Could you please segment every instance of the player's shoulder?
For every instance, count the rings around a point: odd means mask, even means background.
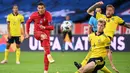
[[[90,37],[91,37],[95,36],[95,32],[93,32],[88,35]]]
[[[101,15],[105,16],[105,15],[99,12],[95,12],[97,13],[95,14],[101,16],[99,15],[103,16]]]
[[[48,17],[52,17],[51,13],[49,11],[45,11],[45,16]]]
[[[19,13],[19,16],[23,17],[23,15]]]
[[[38,15],[38,12],[36,11],[32,13],[31,16],[35,16]]]
[[[114,15],[113,18],[120,19],[118,18],[122,18],[116,15]]]
[[[51,14],[49,11],[46,11],[46,14],[52,15]]]
[[[106,39],[111,40],[111,38],[104,33],[103,33],[101,37],[103,38],[101,39]]]
[[[10,13],[6,16],[12,16],[14,14]]]

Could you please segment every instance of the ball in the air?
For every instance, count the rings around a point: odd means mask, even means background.
[[[61,29],[64,33],[64,31],[69,31],[71,27],[71,23],[68,21],[64,21],[61,25]]]

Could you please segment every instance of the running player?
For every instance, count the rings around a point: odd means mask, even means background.
[[[30,37],[29,36],[30,24],[32,22],[34,22],[34,37],[41,42],[41,46],[43,47],[45,52],[44,53],[44,73],[48,73],[49,61],[51,63],[55,62],[54,61],[50,53],[50,31],[54,29],[54,26],[51,25],[52,19],[52,17],[50,13],[46,10],[45,6],[42,2],[38,4],[37,9],[39,11],[34,12],[29,18],[26,23],[26,33],[27,31],[26,38]]]
[[[20,43],[21,29],[21,23],[23,27],[23,32],[25,30],[24,23],[24,19],[23,15],[19,14],[18,11],[18,6],[16,5],[14,5],[12,10],[13,12],[8,15],[7,18],[7,22],[8,26],[7,24],[8,28],[7,26],[8,32],[8,36],[7,47],[6,47],[4,60],[0,62],[3,64],[7,63],[9,53],[9,49],[11,45],[11,44],[15,42],[16,44],[16,49],[17,47],[16,52],[16,64],[20,64],[20,45],[21,41]],[[25,34],[25,33],[26,32],[22,33]]]

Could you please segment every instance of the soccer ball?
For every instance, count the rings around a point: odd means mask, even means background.
[[[68,21],[64,21],[61,25],[61,29],[63,33],[64,32],[70,31],[71,25],[72,24]]]

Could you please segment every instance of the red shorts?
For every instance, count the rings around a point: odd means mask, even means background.
[[[41,41],[41,46],[44,47],[50,47],[50,43],[49,39],[47,39],[41,40],[41,35],[46,33],[42,32],[43,31],[36,31],[34,32],[34,36],[37,40]]]
[[[44,47],[50,47],[50,41],[47,39],[43,40],[41,40],[41,46]]]
[[[41,40],[41,35],[45,33],[41,31],[35,31],[34,34],[34,36],[37,40]]]

